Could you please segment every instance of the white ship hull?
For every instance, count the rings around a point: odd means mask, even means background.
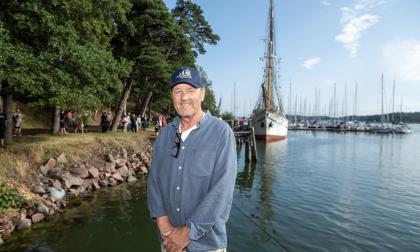
[[[256,139],[268,141],[273,141],[285,139],[287,138],[288,128],[288,121],[285,117],[278,113],[274,112],[269,112],[265,110],[260,110],[255,113],[251,121],[251,125],[255,128],[254,129]]]

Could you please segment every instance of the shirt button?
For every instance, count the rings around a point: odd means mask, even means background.
[[[179,188],[181,187],[176,187],[177,190],[181,189]]]
[[[183,147],[182,145],[182,149],[185,149],[184,145]]]
[[[183,168],[180,166],[177,168],[180,170]]]
[[[178,212],[181,210],[178,208],[175,210]]]

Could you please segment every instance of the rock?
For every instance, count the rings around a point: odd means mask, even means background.
[[[58,190],[62,190],[63,189],[62,186],[61,182],[59,180],[55,179],[52,184],[54,188],[56,188]]]
[[[122,168],[117,169],[117,171],[116,172],[122,176],[124,178],[125,178],[129,175],[129,171],[127,167],[125,166],[120,167]]]
[[[55,159],[54,158],[50,158],[45,165],[48,169],[49,170],[51,170],[55,168],[56,164],[57,164]]]
[[[106,171],[104,172],[112,173],[116,172],[115,171],[116,164],[114,163],[107,163],[105,166],[104,170]]]
[[[127,161],[127,159],[121,158],[120,158],[116,160],[115,159],[116,167],[121,167],[125,165]]]
[[[39,204],[38,202],[37,210],[38,212],[44,214],[48,214],[49,210],[47,206],[41,202]]]
[[[1,233],[0,235],[0,246],[4,244],[4,242],[1,237]]]
[[[112,178],[118,181],[119,181],[123,182],[124,180],[122,176],[118,173],[114,173],[112,176]],[[113,182],[111,181],[110,181],[111,183]]]
[[[48,167],[43,165],[41,167],[40,165],[39,171],[40,169],[40,173],[44,176],[47,176],[48,172]]]
[[[21,230],[26,229],[31,227],[32,223],[31,219],[27,219],[23,220],[17,227],[17,230]]]
[[[124,148],[122,148],[123,158],[126,159],[128,158],[128,154],[126,149]]]
[[[105,187],[109,185],[109,184],[108,180],[104,179],[102,180],[100,180],[99,183],[101,186]]]
[[[106,178],[108,178],[112,176],[112,174],[110,173],[105,173]]]
[[[89,175],[88,171],[84,165],[80,166],[82,167],[76,167],[71,170],[72,173],[77,176],[83,179],[88,177]]]
[[[46,191],[44,187],[40,185],[37,185],[33,187],[32,190],[33,192],[38,194],[42,194],[46,193]]]
[[[133,182],[138,180],[133,176],[129,176],[127,180],[129,182]]]
[[[98,182],[98,181],[95,180],[95,182],[94,180],[92,186],[94,190],[97,190],[101,188]]]
[[[80,194],[80,191],[78,187],[77,189],[71,188],[70,191],[70,193],[76,197]]]
[[[143,174],[147,174],[148,173],[148,169],[143,165],[141,167],[140,165],[140,170]]]
[[[63,180],[65,184],[66,188],[70,189],[73,186],[81,186],[83,183],[83,179],[82,179],[79,177],[74,176],[67,172],[68,173],[64,173],[61,177]]]
[[[99,176],[99,171],[98,169],[94,167],[90,167],[88,171],[90,179],[91,178],[98,178]]]
[[[63,164],[67,163],[67,159],[64,153],[61,153],[57,158],[57,162]]]
[[[31,216],[32,223],[37,223],[41,221],[45,218],[45,215],[41,213],[37,213]]]
[[[112,154],[110,153],[109,152],[106,156],[107,161],[112,162],[116,161],[115,160]]]
[[[52,187],[48,187],[48,192],[49,190],[50,197],[56,200],[60,200],[64,198],[65,194],[65,191],[63,190],[57,190],[56,188]]]

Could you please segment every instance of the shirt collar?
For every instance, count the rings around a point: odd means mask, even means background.
[[[200,128],[203,125],[205,125],[209,119],[211,115],[210,111],[206,111],[204,114],[204,117],[196,124],[196,128]],[[179,127],[181,118],[178,116],[176,117],[175,117],[172,123],[172,126],[178,131],[179,131]]]

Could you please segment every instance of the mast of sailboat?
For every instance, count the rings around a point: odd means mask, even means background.
[[[394,114],[395,110],[394,112],[395,100],[395,79],[393,82],[393,90],[392,105],[392,112],[391,121],[393,125],[394,123]]]
[[[400,110],[400,123],[404,122],[403,121],[402,118],[402,111],[403,99],[401,96]]]
[[[354,104],[354,116],[353,121],[357,120],[356,119],[357,109],[357,87],[358,83],[356,81],[355,89]]]
[[[266,77],[264,91],[264,96],[265,108],[267,109],[271,109],[273,103],[272,99],[273,85],[273,78],[274,76],[273,69],[274,35],[274,9],[273,2],[274,1],[270,0],[269,15],[269,29],[267,45],[266,60]]]
[[[383,78],[383,74],[381,74],[381,126],[383,129],[384,118],[383,103],[384,89]]]

